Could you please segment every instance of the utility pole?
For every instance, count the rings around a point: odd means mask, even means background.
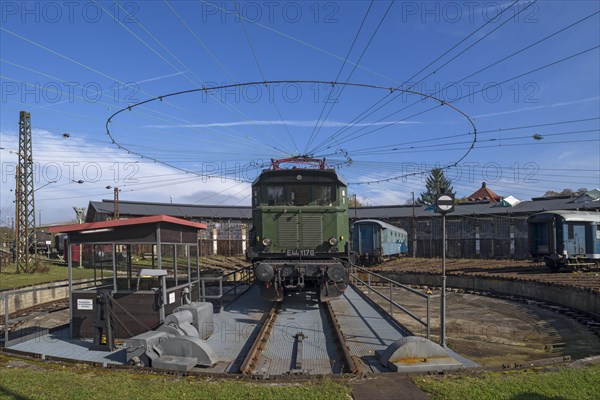
[[[31,117],[29,112],[21,111],[19,122],[19,140],[18,163],[16,174],[15,222],[16,222],[15,238],[16,246],[15,248],[17,272],[22,272],[26,273],[30,272],[30,266],[29,247],[32,243],[34,247],[34,256],[37,251],[36,247],[35,222],[34,189],[32,142]]]
[[[118,187],[114,187],[114,213],[113,218],[114,220],[118,220],[120,216],[119,213],[119,189]]]
[[[413,243],[413,258],[416,258],[417,250],[417,246],[416,225],[415,204],[414,192],[413,190],[412,195],[412,223]]]

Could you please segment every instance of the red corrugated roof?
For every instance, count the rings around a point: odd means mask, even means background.
[[[87,230],[101,229],[135,225],[164,222],[201,229],[207,229],[206,224],[194,222],[178,218],[165,215],[157,215],[153,216],[115,220],[97,222],[78,224],[73,224],[49,227],[49,232],[54,233],[63,233]]]

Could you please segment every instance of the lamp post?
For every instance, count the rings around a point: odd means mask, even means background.
[[[440,345],[446,349],[445,332],[446,297],[446,267],[445,263],[446,255],[446,228],[445,224],[446,214],[450,213],[454,211],[454,197],[450,194],[446,194],[443,192],[436,198],[436,212],[442,215],[442,229],[443,227],[442,236],[442,288],[440,308]]]
[[[78,223],[82,224],[84,220],[84,217],[85,209],[80,207],[73,207],[74,210],[76,214]],[[82,261],[82,254],[83,250],[82,245],[81,243],[79,246],[79,268],[83,268]],[[71,249],[68,249],[68,253],[72,258],[72,254]]]

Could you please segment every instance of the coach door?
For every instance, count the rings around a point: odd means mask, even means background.
[[[569,256],[581,255],[585,254],[585,224],[568,223],[567,225],[565,243],[565,249]]]

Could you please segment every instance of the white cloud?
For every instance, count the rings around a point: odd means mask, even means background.
[[[596,101],[600,100],[600,96],[597,96],[584,99],[566,102],[561,102],[548,105],[543,105],[532,107],[526,107],[518,109],[486,114],[475,115],[474,118],[483,118],[496,116],[505,115],[529,111],[537,110],[549,108],[561,107],[579,104]]]
[[[245,126],[275,126],[284,124],[283,120],[248,120],[246,121],[220,122],[201,124],[188,124],[166,125],[148,125],[144,128],[166,129],[169,128],[203,128],[222,127]],[[413,124],[422,123],[417,121],[382,121],[384,122],[362,123],[352,124],[352,126],[360,127],[371,126],[396,125]],[[308,127],[312,128],[317,124],[317,120],[286,120],[285,123],[287,126]],[[350,122],[336,121],[326,121],[322,123],[324,128],[330,128],[343,127],[347,126]]]
[[[62,133],[58,134],[43,130],[33,129],[34,186],[35,188],[36,220],[42,212],[42,223],[64,222],[74,219],[73,206],[86,207],[90,200],[109,199],[113,197],[113,187],[118,186],[121,190],[120,199],[134,201],[165,202],[192,202],[214,193],[221,195],[207,199],[205,203],[216,204],[220,202],[232,204],[236,202],[244,203],[244,197],[250,194],[249,185],[233,181],[229,175],[227,179],[220,179],[220,171],[213,171],[214,177],[208,179],[176,170],[161,164],[148,161],[115,148],[108,144],[95,144],[82,138],[63,138]],[[15,170],[17,159],[18,136],[16,132],[0,132],[2,175],[2,186],[0,190],[0,217],[4,224],[14,216],[14,202]],[[191,198],[190,193],[194,193],[196,198]]]

